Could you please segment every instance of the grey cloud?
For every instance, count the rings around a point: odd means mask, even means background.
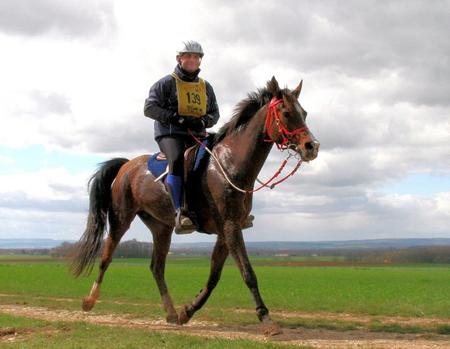
[[[80,192],[80,188],[59,183],[49,183],[49,187],[57,192],[66,194],[71,195],[79,194]]]
[[[263,237],[276,235],[278,240],[295,240],[302,239],[299,234],[315,240],[346,239],[358,239],[369,236],[373,238],[387,237],[436,236],[448,236],[448,214],[438,213],[434,199],[398,198],[380,194],[372,195],[361,191],[359,195],[355,192],[329,200],[322,205],[308,206],[313,201],[306,198],[299,198],[295,199],[285,194],[269,198],[276,201],[286,200],[288,204],[283,210],[277,209],[267,198],[261,200],[268,205],[259,205],[261,197],[257,199],[253,212],[256,216],[254,232],[254,239],[259,240]],[[273,221],[277,222],[278,231],[274,231]]]
[[[212,70],[206,80],[210,80],[214,88],[216,96],[220,105],[229,104],[234,106],[237,105],[240,100],[246,98],[246,93],[242,91],[250,92],[256,89],[251,83],[249,72],[251,68],[251,62],[242,62],[238,69],[234,65],[230,65],[229,63],[232,53],[230,52],[221,55],[213,64],[217,67],[221,67],[221,70]],[[232,115],[225,115],[221,114],[221,118],[228,120]]]
[[[38,117],[43,117],[49,114],[58,114],[60,115],[69,114],[72,112],[70,103],[69,98],[64,95],[55,92],[47,93],[37,90],[35,90],[30,93],[30,97],[36,106],[36,110],[33,114]]]
[[[148,153],[152,151],[156,151],[157,147],[153,134],[153,121],[150,119],[138,114],[127,116],[127,121],[123,120],[114,123],[100,124],[83,131],[80,135],[80,141],[85,142],[89,150],[96,152],[114,153],[135,152],[143,152]]]
[[[73,240],[80,236],[84,229],[86,213],[59,210],[50,212],[46,212],[38,209],[30,208],[24,210],[4,208],[0,206],[0,232],[1,236],[6,236],[10,238],[38,238],[69,239]]]
[[[285,1],[281,7],[267,1],[258,3],[248,2],[233,8],[232,15],[208,22],[208,27],[224,46],[235,47],[238,55],[240,47],[247,47],[252,53],[254,62],[268,62],[292,66],[301,71],[311,71],[326,70],[351,76],[374,78],[387,69],[399,74],[402,83],[392,93],[391,100],[397,101],[401,100],[416,104],[436,104],[449,105],[450,81],[449,59],[450,53],[450,45],[445,28],[450,20],[450,3],[446,1],[435,1],[432,5],[422,1],[410,1],[406,7],[404,1],[381,2],[377,1],[346,1],[345,6],[339,1],[314,2],[306,1]],[[242,26],[237,24],[245,25],[245,31],[241,30]]]
[[[0,30],[7,33],[31,36],[41,35],[50,31],[54,30],[70,37],[81,37],[88,38],[104,29],[113,30],[115,26],[115,22],[112,4],[106,1],[95,1],[83,2],[71,0],[64,1],[52,0],[42,0],[38,1],[30,0],[8,0],[0,2]]]
[[[42,200],[29,198],[25,193],[16,192],[11,194],[3,194],[0,200],[0,207],[6,209],[32,210],[37,211],[48,212],[87,212],[87,203],[86,198],[80,199],[75,199],[73,198],[65,200],[49,199]]]

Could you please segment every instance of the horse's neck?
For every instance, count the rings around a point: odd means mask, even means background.
[[[220,144],[218,148],[219,156],[229,177],[233,179],[234,183],[249,189],[253,185],[271,150],[272,143],[264,142],[265,134],[264,136],[265,108],[256,114],[243,129],[225,138]]]

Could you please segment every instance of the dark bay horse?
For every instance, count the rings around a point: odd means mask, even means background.
[[[218,236],[212,253],[210,274],[205,286],[190,304],[184,305],[178,314],[175,309],[164,278],[165,263],[174,226],[174,209],[164,185],[161,181],[157,182],[147,170],[148,154],[131,160],[116,158],[103,163],[90,180],[90,204],[86,230],[80,240],[71,267],[75,276],[91,272],[96,257],[102,245],[107,219],[109,223],[109,233],[105,241],[101,257],[98,276],[89,294],[83,301],[82,307],[86,311],[92,309],[100,294],[100,287],[105,273],[112,259],[113,252],[137,214],[153,234],[153,253],[150,267],[161,295],[168,322],[182,324],[186,323],[205,303],[218,282],[228,253],[233,257],[255,301],[257,316],[264,326],[264,331],[269,334],[281,333],[279,326],[270,319],[268,310],[263,301],[258,288],[257,280],[246,251],[241,226],[249,215],[252,204],[252,189],[259,173],[274,143],[283,148],[288,148],[299,154],[304,161],[314,160],[318,155],[319,143],[306,126],[306,113],[298,101],[302,86],[302,81],[295,90],[280,89],[274,76],[264,88],[252,93],[238,105],[232,119],[222,127],[215,136],[212,151],[225,170],[228,178],[235,185],[249,191],[243,192],[234,189],[221,171],[217,162],[211,158],[205,164],[204,169],[191,190],[192,202],[203,231]]]

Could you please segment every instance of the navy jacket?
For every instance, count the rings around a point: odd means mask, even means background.
[[[145,100],[144,115],[154,120],[154,135],[156,140],[162,137],[170,135],[187,135],[187,127],[176,124],[171,124],[169,121],[172,116],[178,112],[178,104],[175,79],[172,75],[167,75],[155,83],[150,89],[148,98]],[[203,117],[206,122],[206,128],[214,126],[217,122],[219,118],[219,110],[213,88],[207,81],[205,81],[207,98],[207,114]],[[198,82],[198,76],[200,69],[191,75],[178,65],[177,65],[174,71],[179,78],[185,81],[192,82]],[[205,129],[201,130],[197,130],[194,134],[201,135],[205,133]]]

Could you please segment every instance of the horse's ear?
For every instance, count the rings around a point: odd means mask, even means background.
[[[280,93],[280,89],[277,81],[275,77],[273,76],[271,80],[267,82],[267,90],[274,96],[278,96]]]
[[[297,86],[295,90],[292,91],[292,93],[296,98],[297,99],[298,99],[302,88],[303,80],[301,80],[301,81],[298,86]]]

